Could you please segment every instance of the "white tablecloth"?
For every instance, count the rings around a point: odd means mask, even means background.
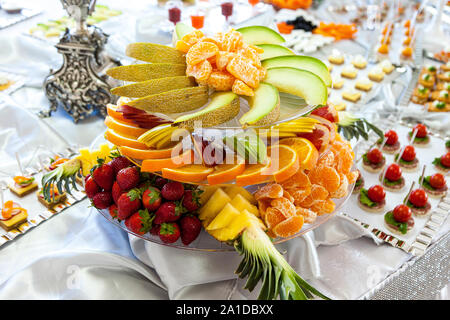
[[[125,232],[111,224],[89,206],[89,202],[84,200],[0,248],[0,299],[221,299],[238,299],[255,298],[258,291],[250,293],[243,289],[244,280],[237,280],[234,272],[241,258],[235,253],[200,253],[161,246],[128,236]],[[11,38],[6,42],[18,51],[7,64],[0,62],[0,69],[15,70],[30,77],[27,87],[19,90],[10,97],[1,97],[5,102],[0,105],[0,173],[16,170],[14,154],[18,150],[25,162],[37,145],[45,145],[57,151],[68,145],[86,146],[105,129],[102,119],[93,117],[76,125],[64,111],[58,111],[50,118],[42,120],[36,117],[35,112],[49,105],[39,85],[48,71],[48,64],[56,66],[60,60],[54,49],[20,34],[31,25],[44,20],[44,15],[2,31],[0,35],[2,39]],[[341,216],[336,216],[323,226],[303,237],[292,240],[280,246],[290,264],[307,280],[330,297],[338,299],[356,299],[364,294],[410,259],[411,255],[384,243],[378,243],[351,219]],[[450,225],[448,220],[437,237],[449,231]],[[58,1],[47,1],[57,6]]]

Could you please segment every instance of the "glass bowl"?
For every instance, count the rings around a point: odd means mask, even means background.
[[[102,210],[98,210],[103,217],[107,220],[128,233],[141,239],[162,245],[187,250],[211,252],[219,252],[234,251],[233,247],[217,240],[210,235],[202,228],[202,229],[197,239],[187,246],[183,245],[180,238],[174,243],[169,244],[161,241],[159,237],[147,233],[143,235],[136,234],[127,228],[124,223],[112,218],[107,209]],[[289,237],[283,238],[274,238],[274,244],[279,244],[298,237],[318,227],[327,221],[337,213],[351,196],[354,187],[354,183],[349,185],[347,197],[339,199],[333,199],[336,205],[335,209],[332,213],[318,216],[315,222],[311,224],[305,223],[299,232]],[[251,192],[257,191],[257,185],[246,188]]]

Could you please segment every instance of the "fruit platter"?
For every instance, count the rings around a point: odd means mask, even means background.
[[[370,130],[381,136],[380,130],[368,122],[345,112],[338,113],[327,100],[331,79],[327,66],[317,58],[296,55],[282,47],[285,39],[274,30],[261,26],[252,26],[210,35],[178,22],[175,28],[172,47],[149,43],[130,43],[125,54],[136,60],[132,64],[111,68],[105,73],[124,83],[110,91],[119,97],[116,104],[108,104],[104,138],[108,144],[95,147],[101,151],[80,150],[77,162],[60,169],[60,173],[45,177],[45,182],[62,190],[81,173],[85,191],[92,204],[106,219],[134,236],[156,243],[185,249],[215,252],[235,250],[244,257],[236,272],[243,278],[248,278],[246,288],[252,291],[260,280],[263,284],[259,299],[305,299],[314,297],[327,298],[304,281],[286,262],[274,245],[292,239],[312,230],[332,217],[351,195],[358,173],[354,168],[355,153],[347,139],[363,137],[367,139]]]

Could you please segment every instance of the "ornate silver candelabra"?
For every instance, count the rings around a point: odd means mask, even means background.
[[[72,117],[75,123],[91,114],[97,109],[104,117],[106,113],[106,104],[115,102],[115,98],[110,92],[110,88],[119,85],[105,75],[105,70],[111,67],[120,65],[120,62],[110,57],[104,50],[108,37],[100,28],[86,25],[86,19],[94,10],[96,0],[61,0],[63,7],[76,22],[76,27],[73,33],[68,27],[56,47],[63,56],[63,65],[56,71],[50,70],[50,75],[45,79],[44,86],[46,95],[50,102],[50,109],[39,112],[42,117],[49,117],[53,111],[56,111],[58,106],[62,106]]]

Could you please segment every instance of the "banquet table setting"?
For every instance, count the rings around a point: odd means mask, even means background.
[[[350,300],[448,300],[450,296],[450,193],[446,190],[450,182],[450,2],[441,0],[338,0],[202,0],[190,1],[0,0],[0,300],[294,300],[317,299]]]

